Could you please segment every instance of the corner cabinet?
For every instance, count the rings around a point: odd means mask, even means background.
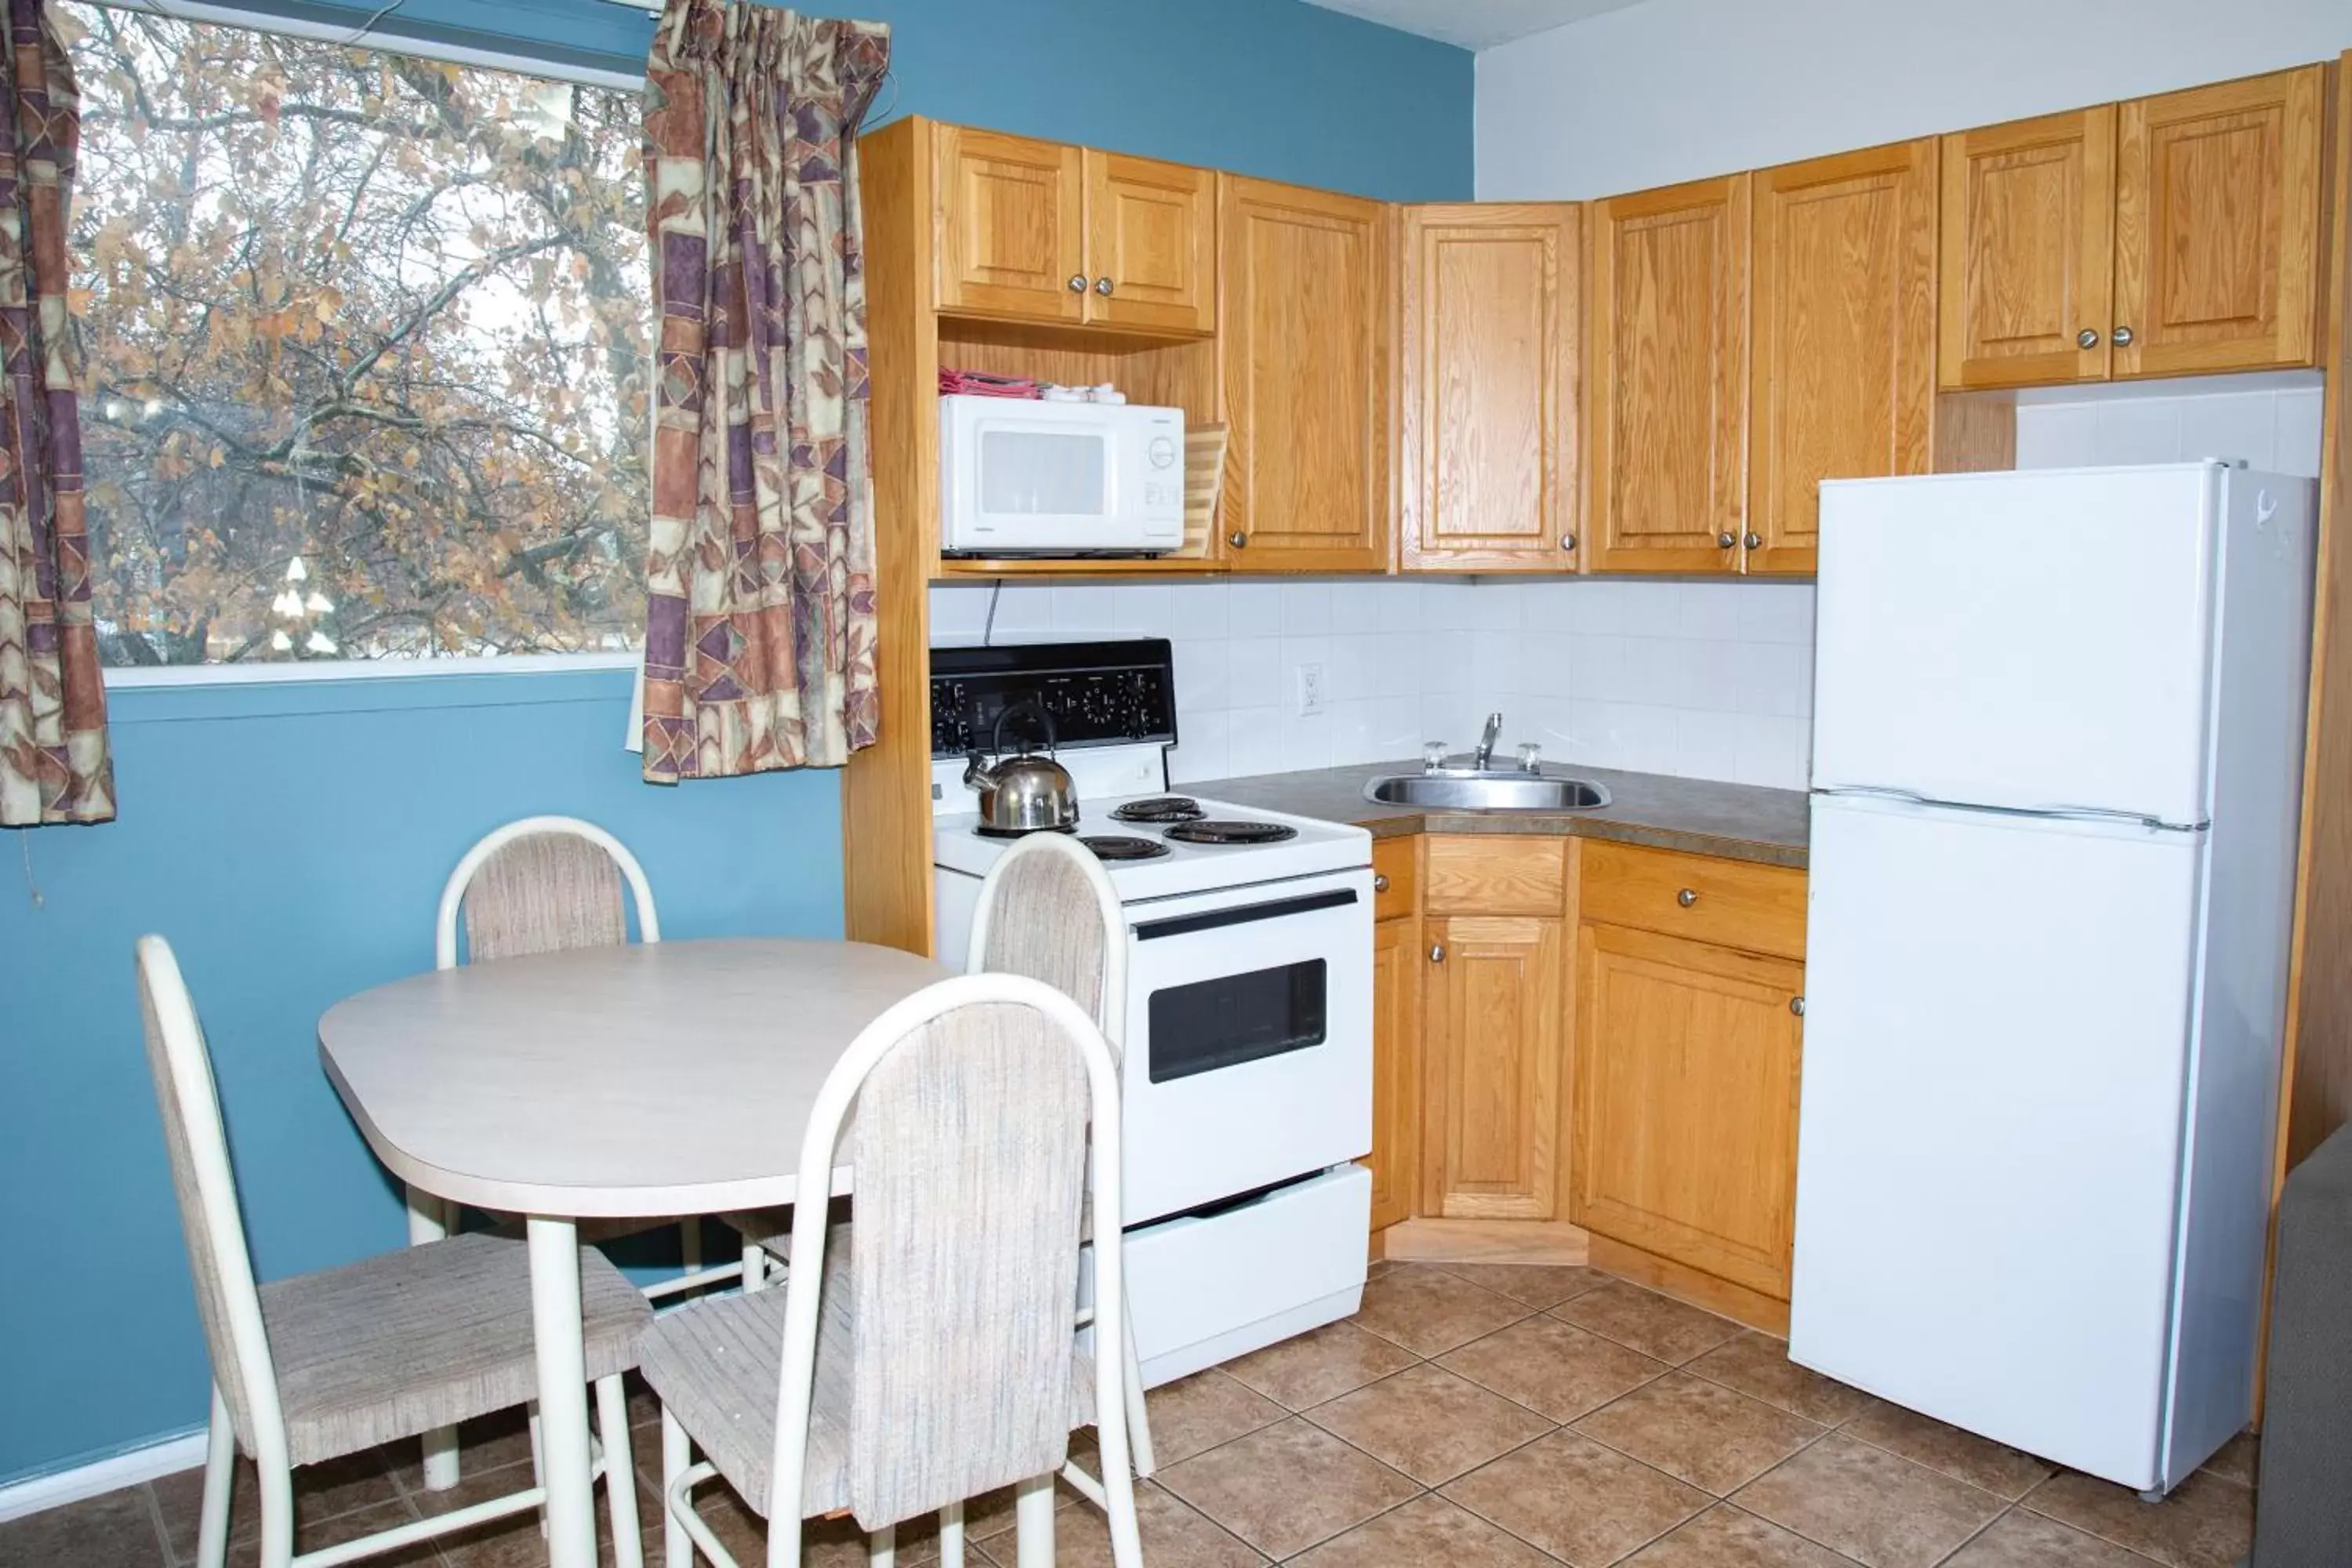
[[[1589,570],[1722,574],[1738,572],[1746,525],[1750,175],[1745,174],[1589,203],[1587,448]]]
[[[1381,572],[1389,564],[1392,482],[1390,458],[1391,310],[1389,208],[1375,202],[1233,175],[1219,175],[1219,356],[1229,444],[1217,527],[1224,563],[1234,572]]]
[[[1578,510],[1581,212],[1576,204],[1496,204],[1408,206],[1400,214],[1400,566],[1408,571],[1575,571]]]

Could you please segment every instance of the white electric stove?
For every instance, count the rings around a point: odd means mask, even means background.
[[[1370,1147],[1371,839],[1364,830],[1183,795],[1167,788],[1164,749],[1174,741],[1174,689],[1164,640],[933,650],[936,950],[944,963],[963,962],[982,879],[1010,841],[981,834],[974,794],[962,782],[966,748],[1007,705],[1035,702],[1051,713],[1079,797],[1078,837],[1102,857],[1129,926],[1129,996],[1123,1047],[1125,1233],[1134,1325],[1146,1384],[1158,1384],[1355,1312],[1365,1279],[1370,1173],[1355,1163]]]

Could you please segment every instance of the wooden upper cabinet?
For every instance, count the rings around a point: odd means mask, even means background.
[[[1589,203],[1587,289],[1587,569],[1595,571],[1737,572],[1746,510],[1750,174],[1741,174]]]
[[[1224,562],[1235,572],[1380,572],[1387,565],[1391,484],[1389,453],[1390,318],[1387,212],[1380,203],[1235,176],[1220,176],[1218,338],[1229,438],[1218,530]]]
[[[2107,374],[2112,276],[2116,110],[2112,105],[1951,134],[1942,138],[1942,174],[1939,384],[1949,390],[2096,380]]]
[[[1746,570],[1811,574],[1816,569],[1820,480],[1929,472],[1935,395],[1937,143],[1933,138],[1769,169],[1754,174],[1752,251],[1754,300]]]
[[[2319,268],[2326,67],[2316,66],[2126,102],[2120,106],[2116,149],[2114,374],[2150,376],[2314,363]]]
[[[1452,1217],[1491,1219],[1550,1219],[1557,1213],[1565,1025],[1562,919],[1465,915],[1426,920],[1423,937],[1432,954],[1424,968],[1424,1077],[1423,1213]]]
[[[1087,240],[1087,263],[1092,273],[1087,299],[1087,319],[1108,326],[1204,334],[1215,330],[1215,174],[1209,170],[1089,150],[1084,153]]]
[[[936,126],[934,152],[938,194],[937,304],[940,311],[1072,322],[1083,321],[1091,293],[1086,274],[1083,153],[1074,147],[943,124]]]
[[[1579,931],[1579,1025],[1573,1069],[1575,1109],[1570,1217],[1589,1229],[1780,1300],[1787,1300],[1792,1242],[1801,1026],[1790,1003],[1801,993],[1803,970],[1793,963],[1642,931],[1587,922]]]
[[[1580,210],[1575,204],[1498,204],[1407,206],[1401,215],[1401,564],[1408,571],[1574,570],[1577,516]]]

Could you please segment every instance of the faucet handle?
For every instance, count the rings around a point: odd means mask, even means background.
[[[1520,769],[1530,773],[1539,773],[1541,770],[1541,745],[1534,742],[1522,742],[1517,748],[1517,757]]]
[[[1447,753],[1447,743],[1442,741],[1426,741],[1423,746],[1423,761],[1424,771],[1433,772],[1439,770],[1444,765]]]

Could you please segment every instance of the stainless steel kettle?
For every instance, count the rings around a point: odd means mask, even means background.
[[[999,714],[992,731],[991,750],[999,755],[993,767],[983,766],[980,752],[971,753],[962,781],[979,793],[980,831],[985,835],[1007,837],[1045,830],[1069,831],[1078,822],[1078,805],[1072,775],[1051,755],[1057,738],[1052,714],[1037,703],[1026,702],[1011,705]],[[1024,752],[1003,755],[1005,721],[1020,714],[1033,714],[1045,724],[1046,753]]]

